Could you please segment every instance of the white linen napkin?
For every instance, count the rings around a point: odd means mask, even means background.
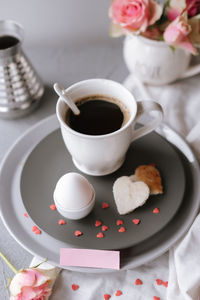
[[[200,292],[200,216],[198,215],[186,236],[174,245],[169,251],[153,261],[132,270],[122,271],[104,274],[97,274],[83,273],[63,270],[59,276],[54,286],[51,300],[61,300],[65,299],[76,300],[100,300],[106,299],[104,295],[109,294],[112,299],[141,300],[199,300]],[[200,160],[200,92],[199,88],[200,76],[177,82],[170,85],[158,87],[146,86],[137,81],[131,74],[126,80],[125,85],[134,93],[136,100],[157,100],[163,107],[165,116],[164,121],[186,138],[191,145],[199,160]],[[135,285],[136,279],[141,279],[142,285]],[[121,291],[123,295],[117,296],[115,295],[117,290]],[[79,287],[75,290],[71,289],[73,284]],[[168,280],[168,288],[166,286]]]

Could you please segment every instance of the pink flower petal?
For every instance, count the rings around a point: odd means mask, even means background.
[[[152,25],[161,17],[162,13],[163,10],[161,5],[157,4],[155,1],[151,0],[150,0],[149,4],[149,6],[150,4],[149,9],[151,13],[151,17],[149,21],[149,25]]]
[[[179,47],[188,51],[192,54],[194,55],[198,55],[198,51],[197,50],[192,44],[189,38],[185,38],[182,42],[179,43]]]
[[[48,281],[52,280],[51,279],[50,277],[43,274],[42,272],[35,269],[31,269],[35,272],[36,278],[36,280],[35,287],[39,286],[47,282]]]
[[[34,285],[36,281],[36,277],[34,272],[30,271],[29,272],[29,268],[28,270],[24,270],[16,274],[13,278],[10,284],[10,291],[13,296],[15,296],[21,293],[21,288],[24,286],[30,286]]]
[[[180,14],[180,11],[177,9],[173,7],[169,7],[167,10],[167,16],[170,21],[174,21]]]
[[[35,299],[36,296],[38,296],[36,292],[35,290],[34,292],[34,287],[28,287],[24,286],[23,288],[22,286],[21,293],[21,298],[22,300],[26,300]]]
[[[22,300],[28,300],[33,299],[37,300],[44,299],[51,294],[51,290],[48,284],[49,283],[44,283],[44,284],[37,287],[26,287],[22,288],[22,292],[21,294]]]

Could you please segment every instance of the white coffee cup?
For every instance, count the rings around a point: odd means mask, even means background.
[[[131,143],[135,140],[145,135],[155,129],[163,119],[163,112],[161,107],[158,103],[151,101],[146,101],[136,102],[131,92],[122,85],[114,81],[105,79],[88,79],[74,84],[65,90],[74,102],[81,98],[96,95],[102,95],[116,99],[126,107],[130,113],[130,119],[120,129],[111,133],[102,135],[88,135],[80,133],[74,130],[65,122],[66,112],[68,108],[64,101],[59,97],[56,108],[56,113],[60,124],[62,136],[65,144],[69,152],[76,167],[84,173],[91,175],[98,176],[109,174],[118,169],[123,163],[125,159],[126,153]],[[153,112],[154,118],[152,121],[138,129],[134,129],[134,126],[138,118],[144,113],[150,113]]]

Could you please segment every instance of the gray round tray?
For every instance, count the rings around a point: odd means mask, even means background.
[[[1,206],[1,212],[4,223],[10,232],[18,242],[30,252],[42,258],[48,257],[50,263],[59,265],[59,251],[61,247],[81,246],[74,243],[74,237],[59,239],[63,235],[62,231],[67,232],[70,226],[74,226],[73,222],[62,227],[57,225],[57,221],[59,217],[58,213],[50,211],[48,206],[52,203],[52,193],[56,179],[65,172],[74,170],[71,164],[72,169],[66,169],[61,164],[61,171],[56,171],[58,166],[53,170],[56,174],[50,188],[48,202],[43,201],[43,194],[38,195],[42,205],[37,204],[39,203],[36,185],[34,192],[35,194],[31,201],[27,198],[30,194],[26,194],[30,190],[21,186],[22,190],[22,195],[20,188],[20,183],[27,179],[27,184],[30,184],[30,171],[29,161],[35,154],[41,146],[56,137],[60,140],[59,135],[57,130],[59,126],[55,116],[51,116],[36,125],[17,141],[6,157],[1,167],[0,188],[2,197]],[[164,252],[185,233],[191,224],[198,210],[199,204],[199,187],[198,183],[199,179],[199,170],[197,162],[189,147],[180,136],[165,125],[161,125],[157,131],[159,134],[151,133],[156,139],[160,139],[165,146],[161,150],[167,149],[165,155],[169,154],[168,149],[176,159],[170,162],[178,164],[179,171],[174,178],[172,191],[178,189],[185,190],[184,196],[182,195],[175,210],[174,207],[175,198],[172,203],[173,213],[165,219],[165,224],[156,231],[150,233],[150,238],[147,234],[142,240],[134,242],[135,246],[131,248],[132,242],[125,240],[127,249],[121,250],[121,269],[133,268],[154,258]],[[138,149],[138,158],[131,167],[122,168],[111,175],[102,177],[103,182],[111,177],[108,187],[115,177],[123,175],[125,170],[129,176],[137,165],[143,163],[155,163],[161,171],[164,181],[164,186],[166,195],[171,188],[168,183],[173,184],[168,177],[170,173],[168,169],[172,166],[165,162],[162,158],[159,148],[151,145],[151,152],[146,151],[145,162],[143,157],[140,158],[141,149],[139,144],[144,142],[141,139],[134,143],[134,149]],[[96,239],[97,228],[94,227],[94,220],[100,219],[99,212],[96,216],[93,212],[90,216],[89,215],[91,232],[89,231],[84,234],[89,241],[88,234],[94,233],[94,241],[99,240],[95,247],[93,241],[89,246],[97,248],[117,248],[116,245],[112,246],[109,240],[113,240],[113,235],[106,235],[111,231],[111,227],[117,229],[115,222],[115,217],[119,218],[114,205],[113,199],[109,198],[110,208],[103,212],[102,221],[106,222],[106,214],[114,213],[109,231],[105,232],[106,238],[100,240]],[[137,213],[137,218],[140,210],[144,209],[148,211],[153,207],[159,206],[161,209],[160,196],[153,196],[156,198],[149,199],[147,205],[139,209]],[[31,229],[36,223],[39,227],[42,224],[42,235],[36,235],[32,233]],[[85,268],[70,268],[74,270],[89,272],[104,272],[106,270]],[[42,167],[42,160],[39,165],[34,167],[41,175],[46,173]],[[145,222],[141,211],[141,223],[138,227],[131,223],[132,228],[139,230]],[[48,148],[42,146],[44,158],[51,152],[52,148]],[[124,244],[118,240],[124,238],[124,234],[119,235],[116,229],[116,236],[121,238],[116,239],[116,243],[121,243],[122,249]],[[159,215],[150,215],[156,223],[162,214],[162,209]],[[125,227],[136,213],[136,210],[132,216],[126,215]],[[44,208],[44,222],[39,225],[37,221],[42,222],[42,217],[43,213],[37,214],[40,209]],[[51,227],[44,225],[50,220],[56,223]],[[28,211],[29,218],[22,217],[25,211]],[[38,180],[35,175],[32,181],[33,186]],[[104,197],[101,199],[97,200],[97,207],[102,200],[105,201]],[[87,228],[87,219],[78,222],[83,222]],[[127,157],[128,161],[131,153],[131,147]],[[86,246],[86,242],[82,239],[83,247]],[[155,156],[149,155],[153,153],[152,147],[155,152]],[[25,179],[26,170],[29,176]],[[178,186],[179,178],[182,185]],[[128,226],[126,234],[130,230]],[[103,241],[106,245],[101,246]],[[111,247],[105,246],[110,243]],[[67,157],[67,150],[65,149],[65,153]],[[150,135],[144,139],[149,139]],[[96,176],[93,183],[95,185]],[[59,232],[59,237],[55,234]],[[104,242],[107,238],[108,243]],[[184,173],[186,177],[184,180]],[[21,175],[23,179],[21,182]]]
[[[24,205],[29,215],[40,228],[51,236],[73,247],[100,249],[121,249],[133,246],[145,240],[161,230],[173,217],[177,211],[182,201],[185,188],[185,179],[184,170],[176,150],[164,139],[156,133],[152,133],[144,137],[133,143],[130,147],[123,165],[119,170],[107,176],[91,176],[83,174],[94,187],[96,196],[96,202],[93,211],[86,218],[76,221],[66,220],[67,224],[64,226],[58,226],[58,220],[63,217],[56,211],[52,211],[48,208],[53,202],[53,195],[54,189],[59,178],[64,174],[70,172],[76,172],[81,173],[74,165],[70,155],[65,146],[59,128],[44,138],[33,150],[28,157],[23,169],[21,177],[21,194]],[[164,190],[163,195],[150,196],[146,204],[129,214],[121,216],[117,211],[112,192],[113,182],[121,176],[131,176],[138,165],[154,163],[159,169],[162,175]],[[95,227],[95,220],[100,220],[109,227],[108,231],[104,232],[104,238],[100,239],[96,237],[97,233],[101,231],[101,227],[99,228]],[[126,232],[122,233],[118,232],[119,226],[116,225],[117,219],[123,219]],[[138,217],[141,221],[139,225],[135,226],[131,220]],[[77,238],[73,233],[77,230],[83,231],[83,235]],[[103,210],[102,205],[103,201],[109,203],[109,208]],[[153,210],[157,206],[161,212],[154,215]]]

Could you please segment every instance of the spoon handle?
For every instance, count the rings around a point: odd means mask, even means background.
[[[76,105],[70,97],[69,95],[66,95],[66,93],[64,89],[60,84],[56,83],[54,85],[54,89],[56,92],[62,99],[71,109],[75,115],[79,115],[80,113],[80,111]]]

